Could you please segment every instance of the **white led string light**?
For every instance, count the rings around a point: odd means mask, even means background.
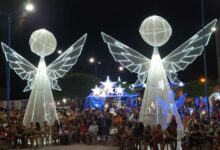
[[[5,54],[6,60],[10,63],[10,67],[23,79],[21,80],[27,80],[27,85],[24,90],[24,92],[31,90],[31,92],[28,103],[25,113],[23,123],[25,125],[29,125],[30,122],[38,122],[42,125],[45,120],[51,125],[58,119],[56,110],[56,106],[51,89],[61,90],[57,83],[57,79],[62,77],[69,71],[72,66],[76,64],[77,60],[80,55],[86,39],[87,33],[83,36],[76,42],[71,46],[47,67],[45,62],[44,57],[51,54],[55,51],[57,43],[54,35],[50,32],[44,29],[40,29],[33,32],[30,38],[29,44],[33,52],[41,57],[39,62],[38,67],[36,67],[12,49],[3,43],[2,44],[3,51]]]
[[[104,33],[102,33],[103,40],[108,44],[108,47],[115,61],[119,62],[122,66],[126,68],[132,72],[137,73],[138,79],[135,84],[146,84],[143,100],[139,117],[139,121],[143,122],[145,124],[149,124],[154,125],[159,123],[165,128],[170,119],[171,115],[174,115],[178,124],[178,132],[180,136],[183,135],[183,128],[174,99],[174,97],[171,93],[170,85],[169,81],[178,85],[184,84],[177,79],[177,73],[179,70],[183,70],[199,56],[202,52],[204,48],[203,45],[207,45],[214,28],[217,21],[218,20],[214,20],[206,26],[195,35],[180,46],[163,59],[161,59],[158,51],[158,47],[164,45],[169,39],[171,35],[172,31],[171,27],[166,20],[161,17],[157,16],[152,16],[145,19],[141,25],[140,29],[140,33],[144,41],[150,45],[154,47],[153,54],[151,60],[129,47],[120,42],[108,35]],[[153,103],[155,107],[151,107]]]

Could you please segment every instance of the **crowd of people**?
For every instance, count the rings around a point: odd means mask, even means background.
[[[91,109],[81,110],[76,108],[76,109],[69,111],[59,111],[58,115],[59,119],[50,127],[46,121],[42,124],[36,122],[32,122],[27,126],[23,126],[22,122],[24,113],[24,111],[20,110],[15,111],[9,115],[8,120],[2,121],[1,119],[0,134],[0,148],[2,149],[13,148],[40,147],[52,144],[71,144],[75,143],[115,145],[120,147],[120,149],[128,149],[132,150],[139,149],[146,149],[150,148],[154,150],[165,149],[168,145],[173,150],[177,149],[178,144],[181,144],[183,149],[187,150],[191,147],[194,147],[213,150],[220,148],[220,129],[218,123],[213,120],[209,128],[207,124],[203,122],[199,122],[193,114],[185,116],[184,125],[185,136],[181,138],[177,136],[177,124],[174,116],[171,117],[170,121],[164,130],[160,124],[152,125],[145,125],[138,121],[139,110],[135,108],[128,112],[123,109],[119,109],[114,115],[108,110]]]

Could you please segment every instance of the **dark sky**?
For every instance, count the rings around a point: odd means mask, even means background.
[[[200,0],[139,0],[52,0],[36,0],[32,1],[35,5],[35,11],[29,14],[22,12],[14,14],[12,18],[12,38],[11,47],[35,65],[37,65],[40,58],[30,51],[29,43],[29,38],[32,32],[41,28],[45,28],[53,33],[57,39],[58,44],[57,49],[62,49],[64,50],[84,34],[88,32],[88,37],[85,46],[76,66],[73,67],[72,72],[95,73],[95,67],[88,63],[89,57],[93,56],[97,60],[103,62],[98,67],[98,74],[103,80],[106,75],[111,75],[114,80],[119,73],[118,68],[119,64],[114,61],[100,35],[101,30],[110,35],[148,57],[151,57],[152,51],[152,47],[148,46],[142,39],[139,33],[139,28],[143,20],[148,17],[155,14],[164,18],[169,22],[173,30],[173,33],[169,41],[163,46],[159,50],[161,57],[165,56],[201,29],[202,25],[201,12],[201,5]],[[199,78],[203,73],[203,60],[201,55],[196,61],[185,70],[178,73],[179,79],[185,82]],[[217,78],[217,68],[215,44],[215,36],[212,36],[209,46],[206,48],[207,52],[208,76],[211,78]],[[205,24],[220,16],[220,0],[205,0]],[[22,10],[24,5],[25,0],[0,0],[0,11],[5,12],[9,11]],[[0,41],[7,43],[8,39],[7,24],[7,16],[0,15]],[[5,58],[0,51],[0,86],[5,86]],[[22,81],[12,70],[11,72],[12,79],[11,83],[13,87],[20,85],[22,91],[25,86],[26,82]],[[136,79],[136,75],[132,74],[128,71],[124,71],[124,79],[133,83]],[[58,56],[56,53],[46,58],[48,64]]]

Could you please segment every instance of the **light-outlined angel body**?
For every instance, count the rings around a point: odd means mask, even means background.
[[[24,126],[29,125],[30,122],[39,122],[41,125],[46,120],[51,126],[58,118],[56,110],[56,106],[52,92],[52,89],[61,90],[57,83],[57,79],[62,77],[70,70],[72,66],[76,64],[77,60],[80,55],[87,36],[87,33],[83,36],[75,43],[71,46],[64,52],[55,60],[47,67],[45,62],[44,57],[51,54],[55,51],[57,43],[55,38],[53,34],[48,31],[44,29],[40,29],[33,32],[30,38],[29,42],[32,52],[33,52],[40,56],[40,60],[37,68],[12,49],[3,43],[2,44],[3,51],[5,54],[6,60],[10,63],[10,67],[24,80],[27,80],[27,85],[24,90],[24,92],[31,90],[31,93],[28,102],[23,121]]]
[[[102,33],[103,40],[108,44],[108,47],[115,61],[119,62],[122,66],[126,68],[130,71],[138,74],[138,79],[135,84],[145,84],[145,90],[140,113],[139,116],[139,121],[143,122],[146,126],[146,124],[152,125],[161,124],[163,128],[167,127],[168,122],[170,121],[171,115],[174,115],[178,124],[179,135],[182,136],[183,132],[183,128],[174,99],[173,93],[170,87],[170,83],[182,84],[177,77],[177,73],[179,70],[183,70],[191,63],[200,55],[201,55],[205,45],[207,45],[216,23],[217,20],[214,20],[206,26],[196,34],[172,52],[167,56],[165,58],[161,59],[158,48],[166,43],[171,36],[172,30],[170,26],[166,20],[161,17],[157,16],[152,16],[145,19],[142,24],[139,31],[144,41],[154,47],[153,54],[151,60],[129,47],[106,34]]]

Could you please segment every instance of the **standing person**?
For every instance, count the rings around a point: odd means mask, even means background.
[[[39,122],[36,122],[35,125],[35,129],[34,134],[35,132],[35,137],[34,138],[36,142],[36,146],[38,147],[40,143],[39,144],[39,140],[43,146],[42,141],[42,134],[41,127]]]
[[[164,141],[162,145],[161,150],[164,150],[165,146],[165,145],[170,144],[171,150],[176,150],[175,147],[175,141],[177,141],[176,136],[175,130],[173,125],[170,123],[166,129],[165,132],[165,136]]]
[[[171,118],[170,125],[172,129],[172,134],[175,140],[174,141],[174,149],[176,150],[177,148],[177,124],[176,119],[174,115],[172,115]]]
[[[123,150],[125,147],[126,140],[127,140],[131,137],[133,132],[132,125],[130,122],[125,129],[123,134],[121,136],[121,145],[120,150]]]
[[[46,141],[46,145],[50,144],[49,143],[50,131],[51,130],[49,124],[48,126],[47,121],[44,121],[42,132],[43,136],[42,134],[43,138],[42,136],[43,142],[45,138]]]
[[[163,132],[162,128],[160,124],[157,124],[155,128],[155,131],[154,129],[152,135],[153,137],[152,141],[153,139],[153,150],[158,150],[158,144],[163,142]]]
[[[146,125],[146,127],[144,133],[144,150],[148,149],[147,148],[147,145],[151,145],[149,146],[152,147],[152,133],[151,126],[150,125]]]

